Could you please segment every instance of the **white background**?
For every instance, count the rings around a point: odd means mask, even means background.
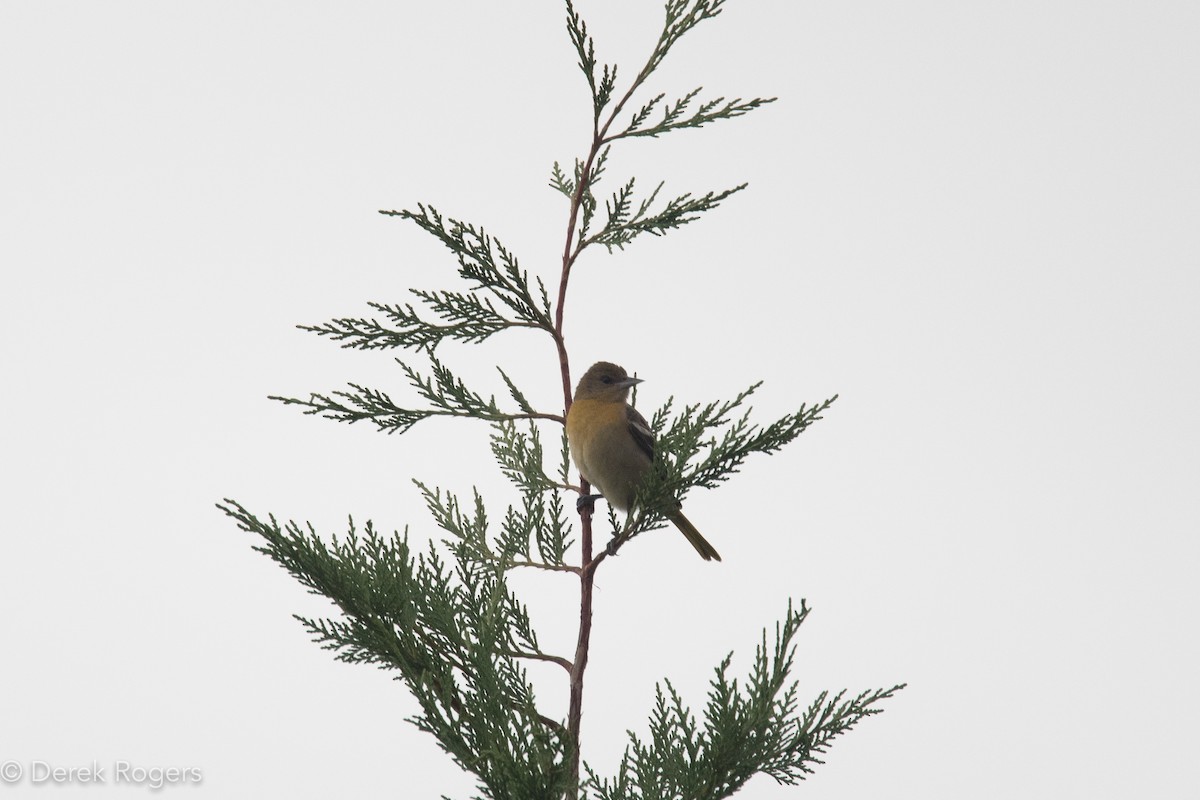
[[[707,565],[672,532],[643,538],[599,572],[584,754],[603,773],[616,765],[626,727],[642,731],[656,681],[667,675],[699,707],[713,666],[732,648],[741,672],[762,629],[802,596],[815,608],[798,641],[799,696],[910,683],[884,711],[835,743],[824,765],[798,790],[758,777],[739,795],[747,798],[1182,797],[1196,792],[1200,439],[1197,345],[1200,340],[1200,9],[1189,2],[777,3],[731,0],[725,13],[684,38],[649,90],[781,98],[750,117],[615,150],[609,177],[702,192],[749,181],[750,188],[695,225],[612,256],[590,252],[572,282],[567,329],[576,374],[597,358],[613,359],[643,376],[642,407],[725,398],[760,378],[759,421],[840,393],[829,415],[779,456],[755,459],[727,486],[689,497],[689,515],[726,557]],[[297,3],[9,2],[0,6],[0,320],[2,496],[0,762],[198,767],[211,797],[469,796],[473,784],[405,720],[417,706],[385,672],[335,663],[288,615],[327,613],[213,507],[223,497],[338,532],[349,514],[424,540],[435,534],[409,478],[507,500],[488,462],[485,427],[434,420],[399,438],[309,418],[264,398],[364,382],[407,396],[390,354],[343,351],[292,326],[370,312],[365,301],[405,302],[407,289],[452,286],[452,257],[412,225],[374,213],[424,202],[487,227],[548,281],[556,274],[567,208],[546,184],[552,162],[582,154],[590,127],[586,94],[556,3]],[[550,343],[519,333],[477,349],[447,347],[444,356],[487,392],[502,388],[488,364],[501,362],[548,411],[560,404]],[[581,2],[604,57],[630,78],[657,36],[657,2]],[[550,647],[570,654],[575,590],[569,576],[531,576],[523,582]],[[533,670],[548,713],[565,715],[566,681],[550,666]],[[147,791],[111,783],[71,786],[63,795]]]

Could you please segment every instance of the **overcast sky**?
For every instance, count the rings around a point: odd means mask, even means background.
[[[827,417],[779,455],[756,458],[725,487],[689,496],[688,515],[726,558],[706,564],[672,531],[641,538],[599,571],[585,717],[585,758],[603,773],[617,764],[627,727],[643,732],[656,681],[667,676],[699,708],[712,669],[730,649],[742,674],[760,634],[802,597],[815,609],[798,637],[800,697],[909,683],[884,711],[838,741],[800,789],[756,777],[739,798],[1176,798],[1197,792],[1200,408],[1200,6],[1189,2],[729,2],[725,13],[683,38],[647,91],[780,99],[742,119],[613,150],[609,175],[678,193],[750,185],[700,222],[616,254],[590,253],[578,264],[566,316],[575,373],[602,358],[642,375],[641,407],[727,398],[759,379],[757,421],[839,394]],[[71,784],[63,795],[144,794],[146,787],[115,784],[113,763],[199,769],[211,797],[469,797],[473,785],[427,737],[405,722],[417,705],[385,672],[334,662],[289,615],[328,613],[213,507],[223,497],[333,533],[351,516],[425,540],[436,534],[410,478],[465,493],[478,484],[501,511],[507,497],[488,456],[486,426],[433,420],[398,438],[303,416],[265,398],[365,383],[408,397],[391,354],[344,351],[293,326],[369,312],[366,301],[407,302],[407,289],[453,287],[453,258],[413,225],[375,213],[425,202],[488,228],[545,280],[555,277],[568,209],[547,183],[553,161],[569,163],[588,146],[590,104],[556,3],[246,3],[72,2],[0,3],[0,327],[0,499],[5,513],[0,579],[0,763],[19,765],[18,794],[31,789],[31,765],[106,767],[105,785]],[[529,333],[443,354],[482,390],[499,391],[498,362],[548,411],[562,410],[553,347]],[[659,3],[579,1],[602,57],[631,78],[658,34]],[[569,576],[521,580],[549,648],[570,652],[577,590]],[[532,671],[548,714],[565,717],[567,683],[554,668]]]

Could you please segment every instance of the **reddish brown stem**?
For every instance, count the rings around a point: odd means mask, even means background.
[[[577,798],[579,794],[580,738],[584,676],[587,665],[591,631],[594,570],[583,569],[592,562],[592,516],[589,508],[581,508],[580,617],[575,655],[570,672],[570,691],[568,721],[570,787],[567,796]],[[575,242],[577,225],[583,200],[589,184],[591,172],[602,142],[600,132],[595,130],[592,144],[585,164],[579,175],[578,184],[572,199],[567,232],[562,259],[562,266],[556,310],[554,336],[559,357],[564,403],[564,418],[570,410],[572,395],[569,361],[563,333],[563,323],[566,295],[571,269],[581,249]],[[588,482],[580,476],[580,495],[586,495],[590,490]]]
[[[568,720],[568,731],[572,749],[570,754],[571,786],[571,796],[578,797],[580,758],[580,737],[584,675],[588,659],[591,626],[594,570],[580,570],[580,618],[576,651],[570,676],[570,696]],[[587,564],[591,561],[592,537],[591,512],[585,510],[581,514],[581,535],[582,563]]]
[[[592,528],[590,511],[584,508],[581,513],[580,619],[577,638],[577,646],[570,673],[570,691],[568,721],[570,788],[567,796],[579,797],[580,741],[584,673],[587,665],[592,617],[593,571],[582,568],[592,561]],[[564,418],[570,409],[572,398],[569,362],[563,334],[563,314],[570,271],[577,253],[573,246],[577,221],[584,191],[598,147],[594,143],[573,198],[563,261],[555,323],[555,338],[559,356],[564,398]],[[581,494],[586,495],[590,489],[588,483],[580,476]]]
[[[569,360],[563,329],[565,302],[571,270],[579,254],[587,244],[585,240],[576,241],[576,233],[583,201],[590,187],[592,172],[596,159],[607,141],[607,133],[616,117],[647,74],[645,68],[612,110],[601,127],[598,114],[594,122],[592,143],[585,163],[580,171],[575,191],[572,197],[562,263],[553,334],[558,354],[564,400],[564,420],[571,407],[572,391]],[[571,781],[567,796],[577,798],[579,794],[580,738],[584,677],[588,659],[592,618],[594,573],[604,555],[593,560],[592,508],[587,506],[580,509],[581,524],[580,599],[580,618],[575,655],[570,672],[570,693],[567,730],[571,751],[568,755]],[[590,484],[580,475],[580,494],[588,495]]]

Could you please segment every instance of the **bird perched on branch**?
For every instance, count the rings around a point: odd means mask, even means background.
[[[628,513],[633,505],[637,489],[651,468],[654,458],[654,439],[650,426],[642,415],[627,403],[628,391],[642,379],[630,377],[621,366],[601,361],[589,368],[579,381],[566,421],[567,436],[573,460],[584,478],[599,490],[611,506]],[[705,560],[722,560],[715,549],[677,508],[663,509],[664,516],[676,526]]]

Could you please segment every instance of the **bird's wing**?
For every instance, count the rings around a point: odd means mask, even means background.
[[[650,426],[646,419],[632,406],[626,405],[626,412],[629,432],[637,445],[653,462],[654,458],[654,437]]]

